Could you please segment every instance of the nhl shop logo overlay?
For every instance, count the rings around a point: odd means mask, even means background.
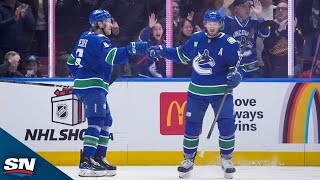
[[[24,176],[32,176],[36,160],[36,158],[9,158],[5,160],[5,164],[4,168],[5,172],[2,174],[10,174],[19,176],[23,177]]]
[[[18,180],[25,179],[25,175],[27,179],[34,180],[54,179],[65,180],[70,180],[71,178],[65,174],[60,170],[51,164],[28,147],[12,136],[7,132],[4,129],[0,128],[0,135],[1,139],[0,144],[0,180]],[[14,129],[12,129],[8,132],[15,133]]]

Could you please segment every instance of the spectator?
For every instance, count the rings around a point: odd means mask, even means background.
[[[178,36],[176,37],[174,37],[174,46],[177,47],[185,43],[190,38],[193,33],[193,31],[192,22],[188,19],[181,19],[178,26],[179,30]],[[173,73],[173,77],[191,77],[192,69],[192,61],[188,61],[187,64],[179,63],[179,64],[174,62],[173,66],[174,70]]]
[[[274,10],[276,7],[277,6],[273,5],[273,0],[259,0],[261,1],[262,9],[262,18],[263,16],[265,20],[273,20],[274,18]],[[257,37],[256,46],[257,56],[258,62],[260,69],[259,68],[260,74],[263,74],[264,67],[264,62],[262,58],[262,52],[264,48],[263,39],[264,38]],[[250,16],[254,18],[255,19],[257,19],[253,11],[252,10]]]
[[[83,27],[81,27],[81,20],[84,18],[79,18],[80,16],[80,5],[78,1],[79,0],[57,0],[56,3],[55,15],[56,19],[55,18],[56,36],[56,52],[58,53],[62,51],[66,51],[70,54],[78,37],[81,35]],[[87,29],[89,27],[86,22]]]
[[[25,77],[32,78],[38,77],[42,77],[42,74],[40,70],[41,65],[40,62],[40,58],[37,56],[33,55],[29,55],[28,57],[27,55],[26,62],[26,73]]]
[[[310,57],[315,56],[318,37],[319,37],[320,29],[320,0],[300,0],[296,2],[295,1],[296,9],[295,7],[295,12],[298,22],[298,27],[301,27],[302,34],[305,41],[303,51],[303,57],[307,58]]]
[[[111,41],[113,42],[114,46],[119,47],[126,45],[130,42],[135,41],[138,37],[141,30],[147,25],[148,21],[148,15],[151,13],[150,8],[150,0],[109,0],[107,1],[105,0],[100,3],[100,9],[108,9],[112,15],[119,28],[119,33],[116,37],[114,36],[110,36]],[[133,76],[134,72],[132,72],[132,65],[130,61],[124,64],[118,65],[113,67],[113,71],[116,75],[114,76]]]
[[[0,64],[0,77],[18,77],[20,78],[25,76],[17,70],[19,63],[20,59],[20,55],[16,52],[14,51],[10,51],[5,54],[4,62],[1,66]]]
[[[2,59],[7,52],[11,51],[15,51],[19,53],[22,57],[22,59],[26,57],[30,52],[31,48],[31,44],[35,25],[35,21],[30,7],[26,4],[20,2],[16,0],[4,0],[0,2],[0,59]],[[0,64],[4,61],[0,60]],[[21,64],[19,67],[20,68]]]
[[[40,56],[44,56],[47,57],[48,55],[48,1],[46,0],[31,0],[33,1],[27,0],[18,0],[21,2],[29,5],[32,10],[33,15],[35,19],[36,24],[35,29],[35,33],[33,38],[32,47],[32,53]]]
[[[280,0],[277,5],[276,12],[276,18],[272,23],[270,27],[270,36],[264,39],[263,59],[265,63],[265,68],[263,77],[284,78],[288,78],[288,5],[286,0]],[[295,46],[296,47],[303,44],[303,40],[301,36],[296,29],[295,34],[296,43]],[[298,48],[295,49],[299,51],[302,47]],[[293,24],[296,25],[297,21]]]
[[[65,51],[61,51],[63,52],[59,52],[56,57],[56,77],[70,77],[70,74],[67,68],[66,64],[69,54]]]
[[[36,21],[35,36],[36,47],[34,53],[38,55],[47,57],[48,55],[48,10],[48,1],[44,0],[36,0],[38,1],[33,1],[35,4],[35,17]]]
[[[165,24],[164,22],[160,20],[160,21],[157,20],[155,14],[152,13],[149,17],[149,26],[143,29],[141,33],[139,38],[143,41],[147,41],[150,46],[155,45],[161,45],[165,46]],[[165,69],[166,64],[164,58],[151,58],[147,56],[143,56],[137,63],[137,64],[139,68],[139,76],[144,77],[154,77],[159,78],[166,77]]]
[[[317,57],[317,61],[314,67],[313,67],[309,70],[304,71],[304,72],[297,77],[302,78],[320,78],[320,57]]]
[[[198,30],[204,29],[203,22],[203,17],[206,11],[211,9],[215,9],[215,10],[219,9],[222,5],[223,4],[223,0],[203,0],[199,2],[199,0],[193,0],[192,6],[194,6],[190,8],[194,11],[194,13],[192,21],[193,26],[195,29],[195,31],[200,31]]]
[[[259,76],[258,69],[259,71],[259,66],[257,58],[256,45],[256,40],[258,36],[264,38],[269,36],[269,29],[266,27],[258,30],[252,37],[248,37],[250,30],[255,27],[259,24],[265,21],[262,15],[262,6],[260,0],[254,0],[253,2],[250,0],[225,0],[222,6],[219,11],[223,17],[225,16],[228,7],[234,2],[234,16],[227,16],[224,21],[224,25],[223,30],[224,33],[232,35],[240,44],[240,49],[242,49],[245,42],[248,41],[247,47],[243,50],[243,56],[242,61],[245,68],[247,72],[246,77],[250,78],[254,78]],[[250,9],[253,4],[252,9],[256,15],[258,20],[255,20],[250,17]]]
[[[180,7],[179,0],[173,0],[172,3],[172,11],[173,19],[174,27],[177,28],[178,28],[178,22],[179,22],[181,17],[180,16]]]

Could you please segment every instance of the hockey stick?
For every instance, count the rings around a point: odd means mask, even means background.
[[[232,75],[234,75],[236,74],[241,62],[243,55],[244,51],[249,43],[249,39],[261,28],[269,26],[271,23],[271,21],[266,21],[264,22],[259,24],[251,28],[246,40],[240,52],[239,58],[232,73]],[[200,152],[199,156],[203,158],[205,150],[209,143],[213,130],[218,119],[222,110],[224,104],[229,91],[229,88],[226,88],[220,105],[211,126],[205,141],[202,149]]]
[[[0,84],[1,82],[6,83],[22,84],[29,85],[35,85],[40,86],[55,87],[69,88],[73,88],[73,86],[60,85],[56,84],[45,83],[29,82],[20,81],[10,80],[0,80]]]

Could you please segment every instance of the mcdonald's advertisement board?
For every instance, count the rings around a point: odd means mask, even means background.
[[[239,164],[262,163],[289,165],[320,165],[320,146],[319,142],[320,136],[320,83],[274,82],[244,82],[234,90],[234,98],[236,134],[235,162]],[[149,82],[141,81],[122,81],[112,84],[108,97],[108,101],[113,119],[113,125],[111,129],[112,136],[109,141],[110,161],[116,164],[147,164],[151,165],[164,164],[178,164],[183,157],[181,152],[183,139],[185,119],[188,81],[153,81]],[[78,122],[76,123],[63,123],[64,119],[68,119],[68,115],[79,114],[77,106],[71,108],[63,101],[55,103],[60,107],[60,113],[53,112],[56,108],[52,108],[52,97],[56,97],[55,92],[63,90],[59,88],[7,83],[0,82],[1,113],[0,126],[17,139],[56,165],[77,165],[79,158],[78,156],[86,126],[86,119],[73,121],[69,119],[68,122]],[[219,159],[218,131],[216,126],[210,142],[206,150],[205,158],[197,160],[199,164],[218,163]],[[205,116],[200,137],[199,149],[203,148],[203,142],[214,118],[214,114],[210,105]],[[52,121],[52,115],[61,114],[61,108],[63,112],[63,119]],[[72,85],[71,80],[63,83],[67,85]],[[57,160],[57,156],[62,157],[63,160]],[[54,83],[61,84],[59,81]]]

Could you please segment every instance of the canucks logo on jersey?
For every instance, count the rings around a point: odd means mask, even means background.
[[[211,75],[212,73],[212,66],[213,68],[215,66],[215,62],[213,58],[209,55],[209,50],[207,49],[205,49],[202,55],[198,51],[198,55],[194,58],[193,63],[193,67],[196,72],[201,75]]]
[[[245,30],[238,30],[233,33],[233,37],[238,40],[239,44],[240,44],[240,48],[244,53],[243,52],[243,57],[246,57],[251,55],[252,53],[251,49],[254,48],[253,43],[250,41],[253,40],[254,42],[254,38],[250,37],[248,37],[249,33],[249,31]],[[246,49],[242,49],[245,47],[243,47],[246,41],[248,41],[248,43]]]

